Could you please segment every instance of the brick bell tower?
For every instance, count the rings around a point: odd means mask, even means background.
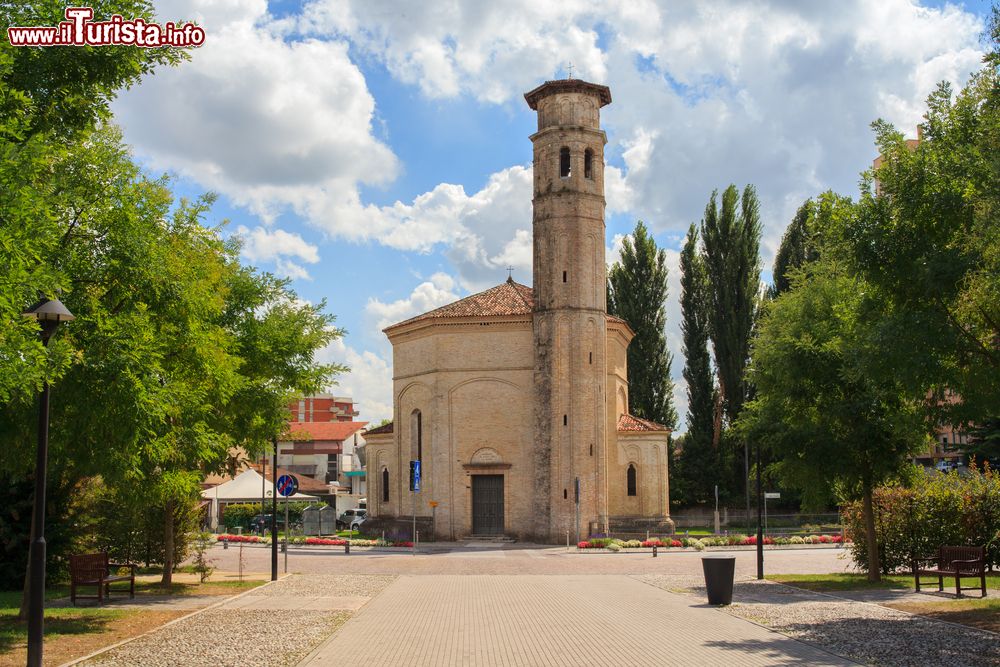
[[[534,182],[533,204],[534,372],[534,536],[541,541],[555,542],[586,537],[592,524],[607,530],[606,295],[604,161],[605,134],[600,127],[600,108],[612,102],[609,87],[574,79],[549,81],[524,95],[529,107],[537,112],[538,131],[532,135]],[[577,483],[579,487],[579,509],[576,503]]]

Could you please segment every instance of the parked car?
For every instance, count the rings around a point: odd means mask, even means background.
[[[349,528],[353,531],[359,531],[361,526],[365,521],[367,517],[365,516],[361,516],[352,521]]]
[[[252,533],[261,534],[270,532],[273,521],[271,514],[265,515],[257,515],[251,520],[250,527]],[[284,514],[279,512],[277,523],[278,530],[284,531]],[[301,523],[294,521],[290,521],[293,531],[301,529]]]
[[[958,463],[955,461],[944,459],[936,462],[935,469],[940,472],[945,473],[949,472],[958,468]]]
[[[347,510],[340,515],[336,522],[337,529],[342,529],[353,528],[353,524],[358,520],[363,521],[366,516],[367,509],[362,508],[355,508]]]

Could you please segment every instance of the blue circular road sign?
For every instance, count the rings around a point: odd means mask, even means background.
[[[281,475],[277,481],[277,489],[279,494],[284,497],[293,496],[298,490],[299,484],[297,478],[292,475]]]

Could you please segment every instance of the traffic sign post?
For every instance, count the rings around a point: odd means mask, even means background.
[[[297,493],[299,485],[297,478],[293,475],[286,474],[277,479],[277,490],[285,499],[285,522],[284,555],[284,572],[287,573],[288,569],[288,548],[290,527],[289,522],[289,516],[288,497]],[[271,519],[276,522],[276,515]]]
[[[416,542],[417,538],[416,529],[416,493],[420,493],[421,475],[421,460],[410,460],[410,487],[413,513],[412,522],[412,532],[411,537],[413,544],[413,554],[416,555]]]

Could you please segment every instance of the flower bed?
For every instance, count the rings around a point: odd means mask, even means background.
[[[289,539],[289,543],[295,545],[336,546],[344,546],[349,543],[351,547],[390,547],[413,548],[413,543],[409,541],[398,541],[392,542],[379,539],[374,540],[362,539],[350,539],[294,536]],[[221,534],[215,537],[217,542],[271,544],[271,536],[246,535]],[[279,542],[284,541],[280,537]]]
[[[717,536],[698,538],[689,537],[675,538],[653,538],[646,540],[623,540],[612,538],[595,538],[577,543],[578,549],[604,549],[617,552],[623,550],[642,548],[691,548],[700,551],[707,547],[752,546],[757,544],[757,537],[736,534],[727,536]],[[811,535],[790,537],[780,536],[764,536],[763,544],[767,545],[840,544],[843,540],[841,535]]]
[[[216,537],[217,542],[250,543],[260,543],[264,541],[260,536],[254,535],[221,534]]]

